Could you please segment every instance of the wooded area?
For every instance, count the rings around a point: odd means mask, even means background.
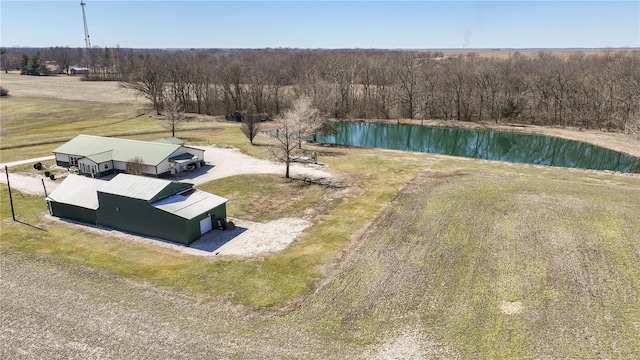
[[[502,122],[628,131],[637,134],[640,130],[640,50],[607,50],[594,54],[575,53],[568,56],[560,56],[542,51],[530,57],[515,52],[507,58],[485,57],[471,51],[468,55],[448,56],[436,51],[263,49],[256,50],[130,50],[96,48],[92,58],[91,80],[116,80],[148,97],[159,112],[167,101],[177,101],[184,111],[212,115],[228,115],[237,112],[274,117],[290,107],[292,100],[302,95],[310,97],[321,113],[333,118],[390,119],[396,118]],[[51,56],[62,53],[58,47]]]

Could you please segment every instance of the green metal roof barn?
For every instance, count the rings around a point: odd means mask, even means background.
[[[192,184],[177,182],[154,178],[124,174],[120,174],[109,181],[97,180],[74,175],[68,177],[46,198],[52,215],[95,224],[138,234],[160,238],[188,245],[212,229],[218,220],[226,220],[226,203],[228,199],[193,188]]]

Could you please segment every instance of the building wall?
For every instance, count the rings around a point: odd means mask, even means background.
[[[66,154],[55,153],[55,155],[56,165],[68,168],[71,166],[69,156],[70,155]]]
[[[169,161],[170,160],[166,159],[164,161],[157,165],[158,176],[164,176],[168,175],[170,171],[169,165]]]
[[[181,218],[172,214],[159,210],[151,206],[147,201],[128,198],[116,195],[98,192],[98,200],[100,204],[97,214],[98,222],[102,225],[126,231],[165,239],[184,244],[190,244],[187,231],[186,219]]]
[[[99,167],[99,176],[101,177],[115,172],[113,161],[109,161],[104,163],[99,164],[98,169]]]
[[[67,154],[55,153],[55,157],[57,162],[64,162],[69,163],[69,155]]]
[[[54,216],[92,224],[96,224],[120,230],[168,240],[183,244],[188,245],[201,237],[200,230],[200,221],[211,215],[213,228],[217,228],[217,220],[226,219],[226,204],[223,204],[196,217],[188,220],[155,208],[145,201],[123,197],[116,195],[97,192],[100,205],[99,210],[94,210],[56,202],[48,202]]]
[[[80,172],[80,173],[85,174],[90,174],[88,175],[94,174],[95,176],[99,176],[98,165],[98,164],[87,158],[83,158],[78,161],[78,168]]]
[[[193,242],[201,237],[200,230],[200,221],[210,215],[212,219],[213,229],[217,229],[217,221],[221,219],[226,219],[226,204],[223,204],[213,209],[194,218],[187,221],[187,236],[190,241],[189,243]]]
[[[89,209],[72,205],[49,201],[49,205],[53,215],[57,217],[69,219],[91,224],[96,224],[97,220],[97,214],[96,210]]]

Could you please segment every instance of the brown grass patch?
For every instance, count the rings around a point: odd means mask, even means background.
[[[515,315],[520,314],[524,311],[524,307],[522,303],[523,302],[517,301],[513,302],[504,300],[499,303],[499,308],[503,314],[508,315]]]

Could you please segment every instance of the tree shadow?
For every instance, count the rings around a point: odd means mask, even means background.
[[[321,149],[316,150],[318,156],[335,157],[344,156],[347,154],[335,149],[342,148],[352,148],[352,146],[344,145],[327,144],[321,143],[314,143],[314,146]]]
[[[258,143],[253,143],[252,146],[259,147],[270,147],[277,148],[278,146],[274,144]]]

